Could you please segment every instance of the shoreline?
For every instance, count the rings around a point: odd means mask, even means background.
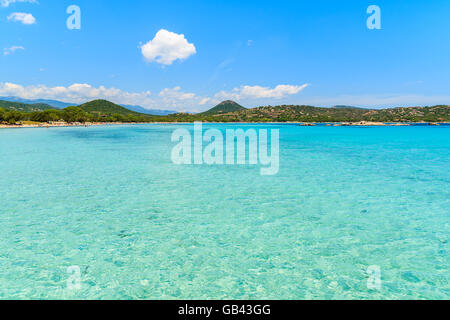
[[[45,123],[38,123],[36,124],[22,124],[18,125],[0,124],[0,129],[5,129],[10,128],[8,129],[30,128],[45,128],[64,127],[86,127],[95,126],[123,124],[121,123],[59,123],[55,124]]]
[[[419,125],[426,126],[431,126],[450,125],[450,123],[442,122],[444,123],[431,123],[427,122],[411,123],[390,123],[376,122],[363,121],[359,122],[329,122],[325,123],[293,122],[201,122],[204,124],[288,124],[302,126],[308,126],[312,127],[316,126],[339,127],[345,126],[349,127],[368,126],[384,127],[389,126],[415,126]],[[195,122],[151,122],[137,123],[115,122],[104,123],[100,122],[93,123],[56,123],[52,124],[48,123],[26,124],[16,125],[0,124],[0,129],[41,128],[71,127],[86,127],[97,126],[120,125],[142,125],[147,124],[162,125],[166,124],[171,125],[180,124],[178,125],[188,124],[192,124]]]

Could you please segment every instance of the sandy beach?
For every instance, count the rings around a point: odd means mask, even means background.
[[[62,127],[88,127],[93,126],[114,125],[118,125],[127,124],[125,123],[102,123],[98,122],[92,123],[64,123],[61,122],[57,123],[51,123],[53,124],[48,123],[28,124],[13,125],[5,124],[0,124],[0,128],[6,128],[10,129],[19,128],[41,128]]]

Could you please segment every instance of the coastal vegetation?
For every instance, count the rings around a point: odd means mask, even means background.
[[[96,100],[77,106],[73,106],[62,109],[58,109],[42,104],[29,105],[22,103],[0,101],[0,123],[13,125],[29,121],[41,123],[63,122],[70,123],[111,123],[115,122],[132,123],[179,122],[192,122],[196,121],[211,122],[286,122],[325,123],[348,122],[384,122],[403,123],[426,122],[450,122],[450,106],[446,105],[427,107],[420,107],[377,109],[368,109],[349,107],[321,108],[310,106],[284,105],[280,106],[270,106],[247,109],[231,101],[225,101],[207,112],[196,114],[178,113],[165,116],[158,116],[139,113],[105,100]]]
[[[307,106],[284,105],[274,107],[270,106],[257,108],[226,114],[213,116],[223,122],[311,122],[316,123],[339,122],[359,122],[363,121],[374,122],[450,122],[450,106],[418,107],[383,109],[366,109],[350,107],[342,108],[322,108]]]

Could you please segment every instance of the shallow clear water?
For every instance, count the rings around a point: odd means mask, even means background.
[[[23,298],[90,299],[350,299],[449,299],[450,185],[450,127],[300,127],[292,125],[240,126],[244,128],[280,128],[280,170],[277,176],[260,176],[259,166],[178,166],[171,163],[170,154],[174,144],[169,140],[175,128],[192,126],[142,125],[103,127],[0,130],[0,299]],[[368,289],[368,266],[380,266],[382,289]],[[81,289],[67,287],[69,266],[79,266],[81,273]],[[236,128],[229,125],[209,125],[219,129]]]

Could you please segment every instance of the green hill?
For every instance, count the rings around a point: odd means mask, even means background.
[[[203,113],[200,114],[203,115],[212,115],[225,114],[235,112],[242,111],[247,109],[233,101],[228,100],[221,103],[215,107]]]
[[[81,105],[78,107],[86,112],[92,114],[96,114],[102,116],[107,116],[116,114],[125,116],[136,115],[140,116],[144,116],[144,114],[132,111],[124,107],[118,105],[106,100],[94,100]]]
[[[362,121],[385,122],[450,122],[450,106],[444,105],[429,107],[417,107],[401,108],[379,109],[337,108],[321,108],[310,106],[284,105],[282,106],[270,106],[244,110],[225,114],[218,114],[208,117],[210,121],[225,122],[355,122]],[[200,119],[204,115],[198,115]]]
[[[12,102],[8,101],[0,100],[0,108],[2,108],[9,111],[14,110],[12,111],[31,112],[42,111],[55,109],[57,109],[47,104],[40,103],[34,104],[29,104],[17,102]]]

